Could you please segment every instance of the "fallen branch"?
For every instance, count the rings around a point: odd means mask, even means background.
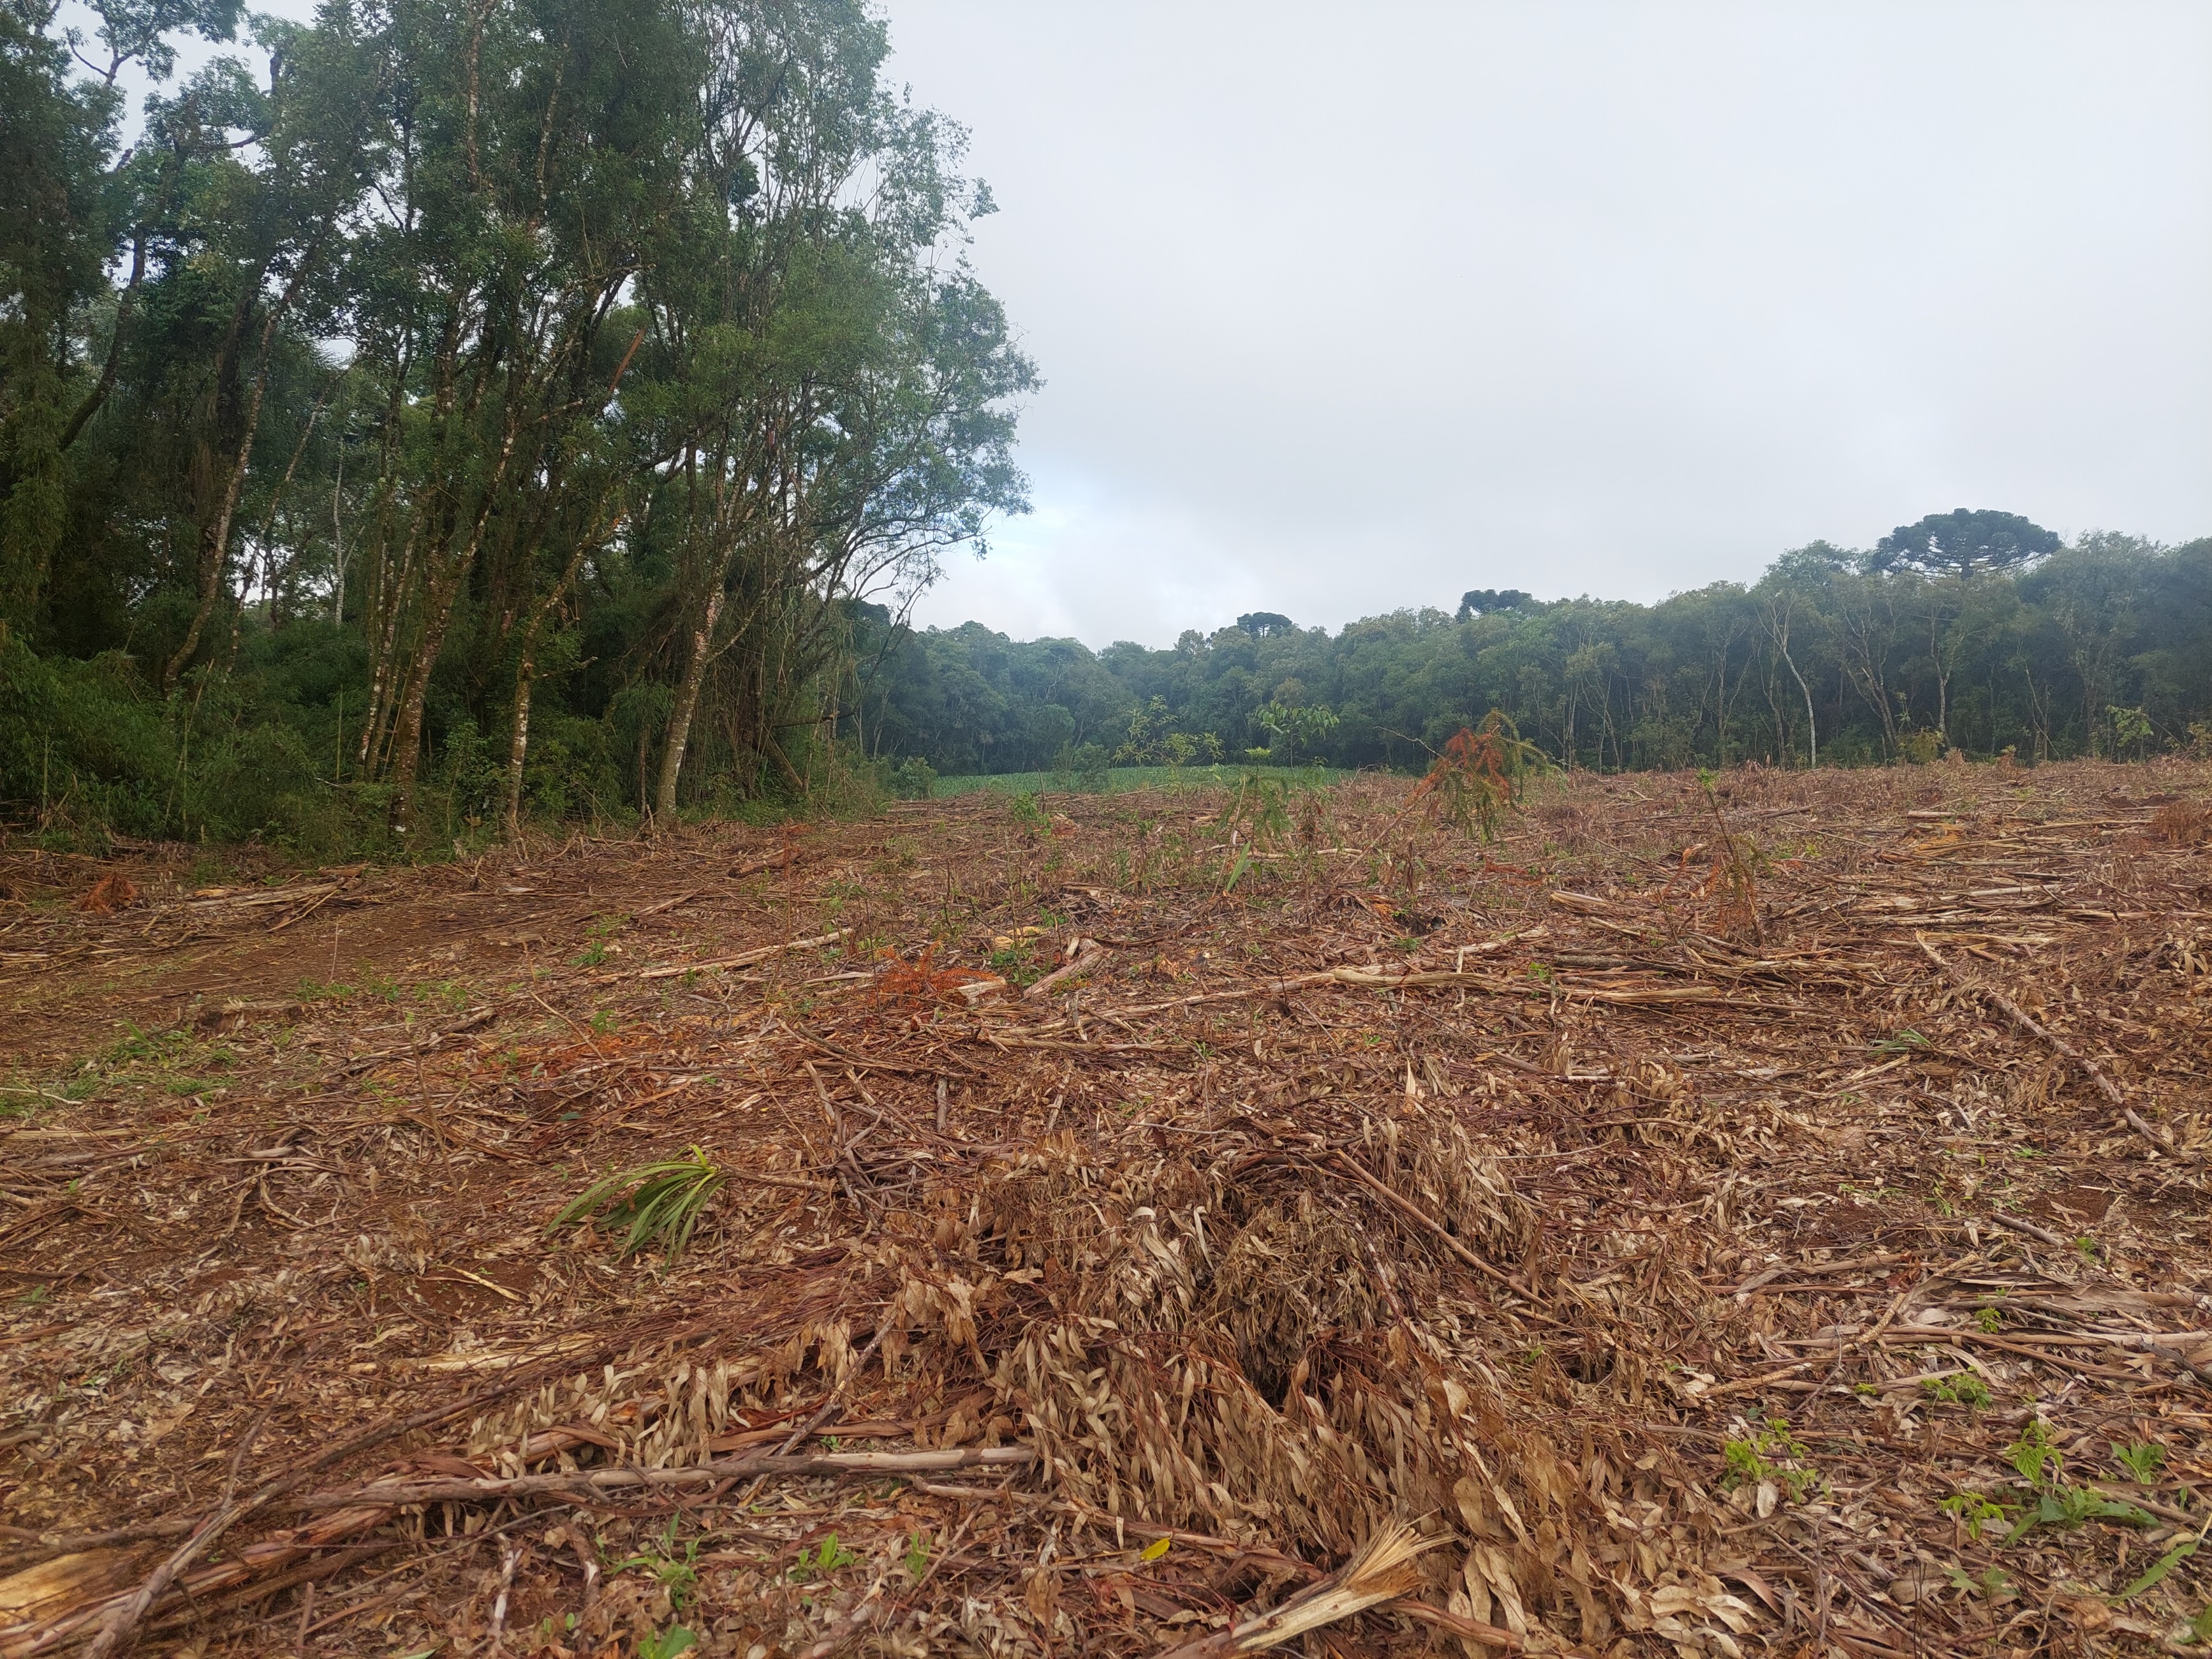
[[[2129,1105],[2115,1082],[2087,1058],[2053,1031],[2037,1022],[2011,1000],[1992,988],[1965,981],[1938,954],[1925,938],[1916,932],[1914,937],[1923,952],[1952,985],[1983,998],[2029,1036],[2042,1042],[2082,1072],[2109,1103],[2119,1110],[2129,1126],[2156,1148],[2170,1156],[2186,1158],[2190,1156],[2155,1130]]]
[[[1993,1212],[1986,1218],[1995,1224],[2033,1237],[2057,1248],[2069,1249],[2075,1248],[2075,1242],[2035,1223],[2019,1218]]]
[[[850,933],[851,928],[840,928],[822,935],[757,948],[734,956],[706,962],[652,967],[640,970],[630,976],[641,980],[656,980],[689,974],[747,966],[787,952],[825,945],[837,942]]]
[[[308,1495],[295,1501],[295,1507],[309,1511],[366,1504],[401,1506],[435,1503],[473,1503],[550,1495],[583,1502],[616,1492],[691,1486],[755,1476],[874,1475],[938,1472],[978,1467],[1019,1467],[1034,1463],[1036,1454],[1027,1445],[890,1453],[760,1454],[665,1469],[606,1468],[501,1479],[384,1480],[350,1488]]]
[[[519,1364],[498,1382],[446,1405],[384,1422],[321,1452],[240,1498],[227,1494],[217,1507],[192,1525],[190,1535],[136,1589],[61,1613],[43,1625],[0,1630],[0,1659],[27,1659],[80,1636],[97,1619],[101,1626],[87,1653],[103,1656],[127,1646],[149,1612],[173,1588],[195,1600],[233,1587],[272,1567],[288,1565],[307,1553],[380,1523],[390,1514],[388,1506],[304,1503],[300,1506],[337,1510],[338,1513],[297,1534],[282,1533],[254,1542],[219,1564],[187,1574],[182,1569],[234,1525],[293,1492],[316,1472],[377,1444],[470,1413],[544,1379],[547,1364]],[[234,1463],[242,1460],[252,1442],[250,1435],[233,1455]]]
[[[1063,982],[1091,973],[1105,962],[1109,953],[1101,948],[1083,952],[1062,967],[1035,981],[1023,993],[1026,999],[1042,999]]]
[[[1335,1158],[1340,1167],[1443,1245],[1455,1258],[1505,1285],[1518,1290],[1509,1275],[1479,1255],[1434,1218],[1368,1171],[1358,1160],[1339,1152]]]

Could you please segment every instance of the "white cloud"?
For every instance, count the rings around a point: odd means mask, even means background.
[[[1048,380],[1024,423],[1040,510],[922,602],[924,618],[1160,644],[1258,607],[1327,623],[1495,585],[1640,598],[1757,571],[1776,551],[1820,537],[1862,544],[1922,513],[1968,504],[2024,512],[2060,530],[2119,526],[2177,540],[2212,528],[2212,8],[2191,4],[1667,5],[1126,3],[1085,9],[994,0],[890,0],[896,76],[975,130],[974,165],[1004,209],[978,228],[977,269],[1006,301]]]

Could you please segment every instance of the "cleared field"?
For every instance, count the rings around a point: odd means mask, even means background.
[[[980,792],[1006,794],[1036,793],[1125,793],[1144,791],[1233,788],[1245,778],[1262,779],[1293,787],[1340,783],[1349,775],[1325,769],[1222,764],[1178,768],[1165,766],[1109,768],[1097,788],[1087,788],[1073,775],[1042,771],[940,777],[932,785],[934,798],[947,799]]]
[[[1449,834],[1383,778],[1265,800],[1218,791],[909,803],[871,821],[562,845],[422,871],[351,868],[194,890],[192,848],[106,861],[0,854],[0,1656],[63,1650],[108,1625],[161,1654],[674,1654],[940,1653],[1342,1653],[2149,1652],[2194,1644],[2209,1586],[2194,1553],[2211,1500],[2212,819],[2202,766],[1835,772],[1577,780],[1510,818],[1495,845]],[[550,1226],[598,1179],[698,1150],[696,1230],[678,1260],[617,1217]]]

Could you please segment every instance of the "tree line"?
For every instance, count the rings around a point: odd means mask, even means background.
[[[1096,653],[1072,639],[1018,642],[977,625],[908,634],[884,611],[872,617],[879,664],[847,720],[851,735],[880,754],[920,756],[942,773],[1061,769],[1114,757],[1167,760],[1161,733],[1178,731],[1235,758],[1414,769],[1496,708],[1559,765],[1607,770],[1698,766],[1861,764],[2011,754],[2022,764],[2075,756],[2125,757],[2212,744],[2212,538],[2172,548],[2117,532],[2082,535],[2071,544],[2017,514],[1960,509],[1905,525],[1862,552],[1819,543],[1780,556],[1755,584],[1717,583],[1649,605],[1584,598],[1546,603],[1513,588],[1468,591],[1455,612],[1427,608],[1360,620],[1334,632],[1256,612],[1209,634],[1189,630],[1169,650],[1120,642]]]
[[[1012,459],[1017,402],[1036,377],[963,250],[989,192],[962,174],[963,131],[888,85],[886,28],[861,0],[326,0],[310,24],[257,15],[242,40],[240,0],[94,0],[80,28],[51,0],[0,0],[0,802],[19,826],[406,848],[539,817],[652,814],[805,788],[844,720],[866,600],[908,594],[1026,489]],[[178,49],[191,36],[222,48],[186,75]]]

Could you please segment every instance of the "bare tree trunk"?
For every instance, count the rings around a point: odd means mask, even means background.
[[[527,744],[533,670],[534,639],[526,639],[517,670],[504,801],[505,836],[510,843],[519,843],[522,838],[520,809]]]
[[[1808,766],[1817,769],[1817,729],[1814,719],[1813,701],[1807,681],[1796,667],[1789,648],[1789,623],[1785,617],[1773,630],[1779,653],[1801,689],[1807,712],[1808,726]]]
[[[684,668],[671,709],[652,809],[653,817],[664,827],[672,827],[676,820],[678,785],[688,744],[688,736],[699,702],[724,599],[725,587],[718,581],[708,596],[700,623],[693,629]]]
[[[459,583],[458,568],[452,581],[441,581],[430,601],[430,614],[425,618],[423,635],[409,669],[393,722],[390,774],[393,787],[391,823],[394,833],[404,840],[410,833],[423,733],[428,683],[436,662]]]

